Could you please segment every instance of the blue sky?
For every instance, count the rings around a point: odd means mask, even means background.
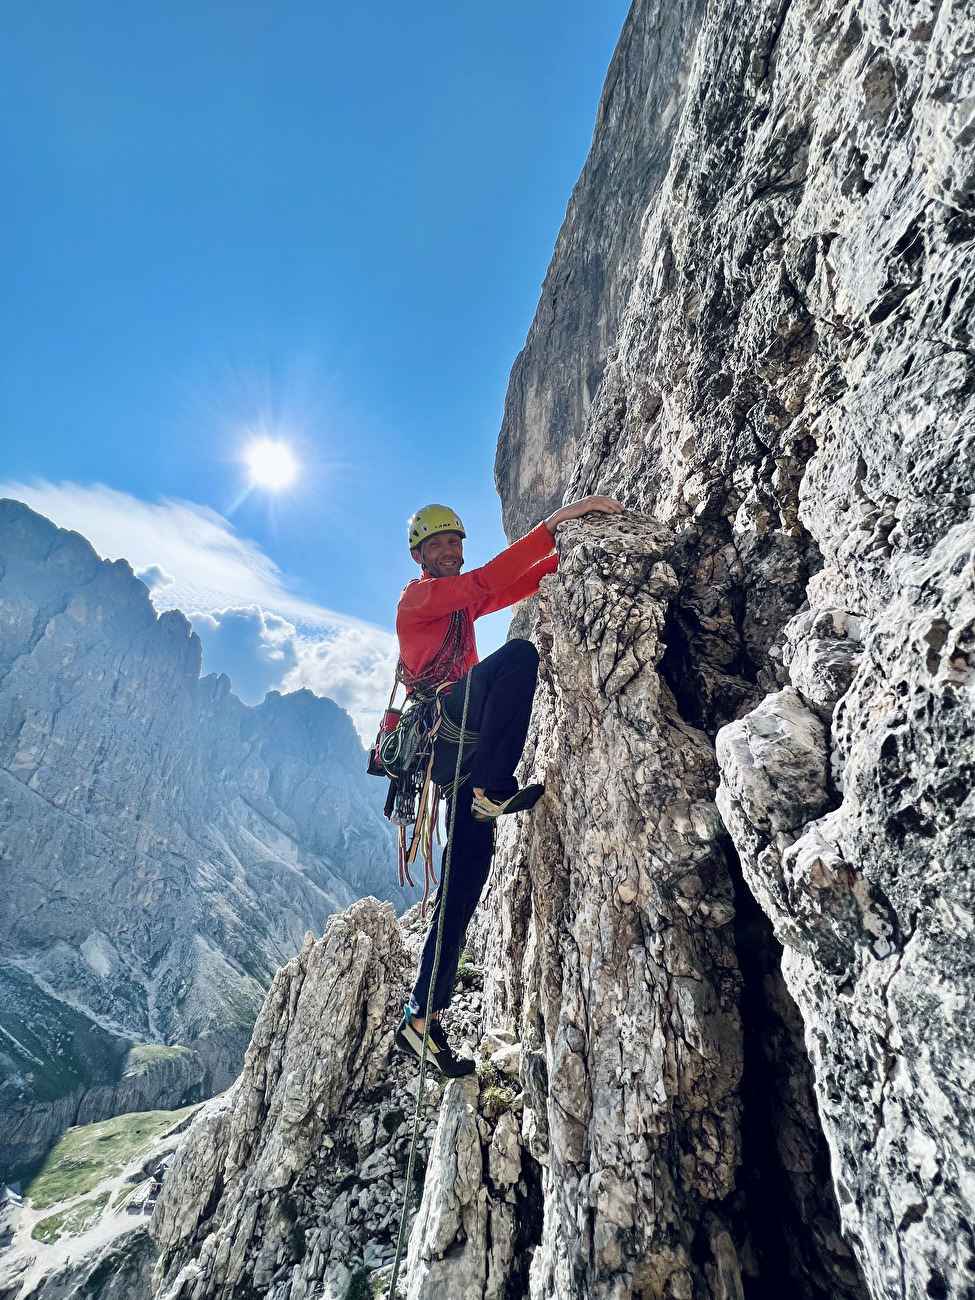
[[[0,326],[0,476],[5,490],[88,536],[102,555],[123,555],[153,579],[156,604],[192,605],[210,669],[227,667],[246,699],[279,682],[326,689],[361,717],[371,712],[392,650],[375,628],[391,628],[396,596],[413,571],[403,540],[405,518],[421,503],[444,500],[460,512],[469,529],[468,562],[481,563],[504,545],[491,469],[508,370],[524,339],[568,197],[586,155],[601,85],[628,6],[620,0],[542,0],[351,4],[320,0],[180,0],[134,5],[128,0],[16,0],[5,8],[0,67],[0,245],[3,249]],[[240,451],[255,432],[289,440],[303,468],[297,488],[276,495],[248,488]]]

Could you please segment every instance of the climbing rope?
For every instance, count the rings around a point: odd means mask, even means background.
[[[396,1286],[404,1247],[411,1189],[416,1159],[423,1106],[427,1054],[435,988],[441,956],[442,937],[455,827],[458,814],[457,802],[459,794],[471,681],[469,672],[466,679],[463,707],[458,740],[458,752],[451,797],[452,816],[445,851],[440,887],[439,910],[434,957],[426,1000],[425,1021],[416,1104],[404,1194],[395,1254],[387,1300],[396,1300]]]

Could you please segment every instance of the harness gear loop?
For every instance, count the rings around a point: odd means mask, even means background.
[[[443,697],[455,682],[457,673],[475,649],[473,620],[468,609],[453,611],[445,638],[434,658],[418,672],[410,671],[400,657],[396,669],[392,691],[377,740],[370,755],[369,771],[389,776],[391,784],[384,815],[398,827],[397,863],[399,887],[415,886],[411,871],[419,851],[424,863],[424,890],[420,913],[425,917],[431,890],[437,883],[433,862],[433,840],[439,841],[438,819],[440,792],[432,777],[437,735],[442,734],[453,744],[458,736],[456,725],[443,713]],[[399,684],[404,685],[408,701],[401,712],[392,708]],[[414,827],[411,839],[406,832],[409,826]],[[467,740],[477,741],[472,732]]]
[[[439,811],[439,790],[432,780],[436,741],[444,719],[442,692],[445,688],[440,686],[435,697],[436,717],[428,736],[429,754],[424,781],[421,789],[412,839],[408,851],[406,847],[406,825],[400,825],[400,854],[402,869],[412,887],[413,882],[409,874],[409,868],[414,862],[419,849],[424,863],[424,891],[421,903],[421,916],[425,917],[427,904],[432,886],[437,884],[433,863],[433,839]]]
[[[457,802],[461,783],[461,770],[464,747],[460,742],[450,797],[453,810],[444,856],[435,949],[426,1002],[424,1032],[421,1054],[416,1106],[398,1235],[388,1294],[389,1300],[396,1300],[396,1285],[403,1252],[410,1191],[416,1159],[423,1103],[426,1066],[435,987],[441,956],[446,900],[449,882],[454,833],[458,811]],[[466,738],[466,725],[469,704],[471,680],[469,674],[466,680],[460,734],[461,742]]]

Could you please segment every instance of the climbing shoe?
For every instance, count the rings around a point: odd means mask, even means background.
[[[475,1068],[474,1060],[456,1056],[450,1046],[439,1020],[431,1020],[427,1044],[427,1063],[433,1065],[446,1078],[458,1078],[471,1074]],[[423,1048],[423,1032],[417,1030],[411,1025],[409,1008],[405,1008],[404,1018],[395,1036],[395,1044],[404,1052],[420,1060]]]
[[[544,784],[534,784],[518,790],[511,795],[495,794],[486,790],[484,795],[474,797],[471,809],[474,818],[480,821],[492,820],[502,815],[528,810],[534,807],[544,792]]]

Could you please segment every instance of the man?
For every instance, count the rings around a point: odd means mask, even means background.
[[[624,508],[611,497],[589,496],[562,507],[483,567],[462,575],[465,529],[454,512],[438,504],[422,508],[409,521],[410,552],[423,574],[408,584],[399,601],[396,624],[400,647],[400,673],[409,691],[452,683],[434,756],[433,778],[441,787],[453,784],[465,695],[468,702],[461,784],[447,811],[447,834],[453,837],[450,880],[446,892],[441,888],[424,945],[414,987],[396,1038],[397,1046],[420,1059],[440,910],[444,909],[441,957],[435,982],[427,1058],[448,1078],[472,1073],[475,1062],[454,1055],[436,1014],[449,1005],[466,930],[487,878],[494,847],[494,823],[498,816],[531,809],[544,791],[540,784],[519,789],[514,774],[527,736],[539,656],[529,640],[513,639],[479,663],[472,626],[475,618],[510,606],[536,592],[542,577],[555,571],[554,534],[560,523],[594,511],[617,514]]]

